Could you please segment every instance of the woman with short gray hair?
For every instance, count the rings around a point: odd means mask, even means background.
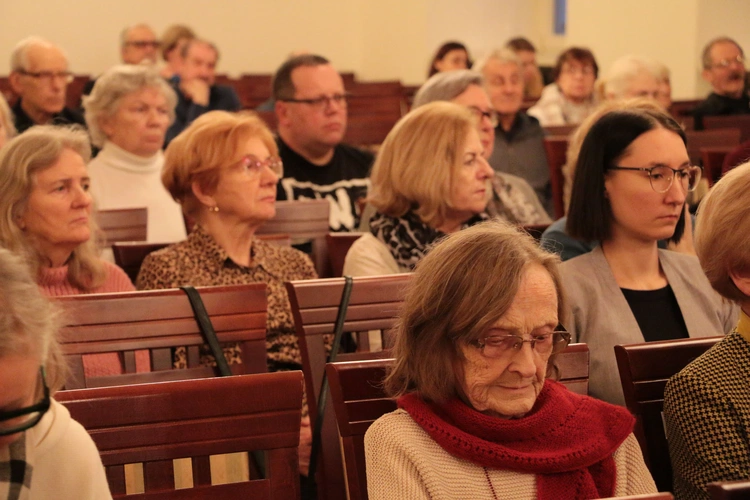
[[[176,99],[175,93],[154,69],[145,66],[129,65],[117,65],[98,78],[90,96],[84,99],[86,118],[93,144],[103,149],[89,165],[93,196],[100,210],[147,207],[148,211],[147,240],[155,242],[173,242],[183,240],[186,235],[181,209],[161,184],[161,173],[164,160],[162,149],[167,128],[173,122]]]

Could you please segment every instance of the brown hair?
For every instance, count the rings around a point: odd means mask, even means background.
[[[410,210],[414,210],[424,222],[434,228],[443,224],[450,206],[451,186],[462,163],[462,153],[469,131],[475,129],[476,124],[472,114],[467,108],[452,103],[439,101],[423,105],[404,116],[389,133],[380,148],[371,173],[371,187],[369,200],[380,213],[394,217],[401,217]]]
[[[702,267],[712,286],[723,297],[736,302],[744,302],[750,300],[735,284],[730,273],[750,273],[750,188],[750,161],[734,168],[718,181],[703,199],[699,206],[695,232],[695,248]]]
[[[581,63],[583,65],[591,65],[594,71],[595,78],[598,78],[599,67],[592,52],[588,48],[578,47],[571,47],[564,51],[559,55],[555,66],[553,69],[552,78],[556,81],[559,77],[564,63],[574,61]]]
[[[162,58],[166,61],[168,53],[176,48],[180,40],[185,39],[189,40],[195,38],[196,36],[195,32],[189,27],[185,25],[176,24],[168,27],[163,33],[160,41],[161,43],[161,52]]]
[[[456,41],[449,41],[440,46],[434,56],[430,64],[428,71],[428,79],[439,72],[438,71],[435,65],[438,61],[442,60],[449,52],[456,50],[462,50],[466,53],[467,59],[467,69],[471,69],[473,64],[467,48],[464,44]]]
[[[233,155],[242,141],[252,137],[258,137],[273,156],[278,156],[278,148],[271,133],[266,125],[255,113],[248,111],[233,113],[222,111],[212,111],[202,115],[194,121],[170,143],[166,150],[162,178],[163,184],[175,200],[181,204],[184,213],[195,217],[202,205],[194,195],[192,189],[193,182],[197,182],[208,193],[213,192],[218,184],[221,168],[230,165],[235,159]]]
[[[536,264],[543,266],[549,273],[555,285],[558,297],[558,317],[562,318],[565,308],[561,278],[558,270],[559,256],[541,250],[535,240],[523,231],[507,223],[497,220],[479,224],[450,235],[437,245],[417,266],[409,287],[396,328],[395,363],[384,383],[388,394],[395,397],[414,392],[425,400],[441,402],[460,395],[460,385],[455,368],[464,360],[459,344],[476,340],[504,315],[511,305],[528,266]],[[554,360],[550,358],[548,375],[554,372]]]

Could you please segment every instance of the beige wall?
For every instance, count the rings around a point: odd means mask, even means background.
[[[36,33],[68,49],[73,72],[97,74],[118,61],[118,35],[124,25],[145,21],[160,31],[173,21],[192,25],[202,36],[214,40],[223,51],[219,71],[235,75],[245,72],[271,73],[291,50],[305,49],[327,55],[339,69],[356,72],[363,80],[399,79],[412,85],[424,81],[428,61],[442,40],[459,39],[469,46],[476,59],[512,36],[524,34],[537,43],[541,62],[552,63],[561,48],[575,44],[590,46],[604,71],[616,58],[627,53],[644,54],[666,62],[672,71],[675,98],[687,98],[706,93],[699,77],[699,52],[705,41],[723,32],[734,37],[750,51],[750,34],[744,25],[750,17],[750,0],[568,0],[568,31],[565,37],[552,36],[552,0],[278,0],[272,1],[222,0],[143,0],[94,2],[90,0],[40,0],[33,2],[3,0],[0,15],[0,74],[7,73],[9,52],[19,39]]]

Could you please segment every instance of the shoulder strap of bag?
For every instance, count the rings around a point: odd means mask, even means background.
[[[199,293],[194,287],[190,286],[180,287],[186,294],[191,304],[194,314],[196,320],[203,336],[204,340],[209,346],[216,361],[220,376],[231,376],[232,374],[222,349],[218,341],[216,334]]]

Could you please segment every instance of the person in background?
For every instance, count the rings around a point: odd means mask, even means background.
[[[394,362],[384,382],[386,393],[397,400],[398,409],[379,418],[368,429],[364,439],[369,499],[376,500],[407,499],[529,499],[533,498],[586,499],[657,492],[633,432],[635,420],[626,409],[571,392],[557,380],[556,358],[567,346],[571,336],[558,326],[566,305],[556,257],[541,250],[531,237],[500,221],[480,224],[449,236],[418,264],[402,308],[395,334]]]
[[[541,97],[544,86],[544,80],[541,72],[536,60],[536,48],[527,38],[521,37],[517,37],[510,40],[506,43],[506,47],[514,52],[520,61],[524,83],[524,100],[533,101]]]
[[[161,174],[164,162],[162,147],[167,129],[174,117],[174,110],[177,99],[173,90],[152,67],[136,65],[119,65],[113,67],[98,79],[91,95],[84,99],[85,114],[93,144],[102,150],[88,165],[92,186],[91,191],[99,210],[147,207],[148,211],[147,228],[147,242],[171,242],[185,240],[186,232],[181,208],[171,197],[161,182]]]
[[[744,52],[737,42],[725,36],[714,39],[707,43],[703,51],[702,58],[703,69],[702,74],[703,79],[711,85],[712,91],[705,100],[696,107],[693,112],[696,119],[696,129],[702,129],[703,125],[702,120],[703,116],[746,114],[750,113],[750,101],[745,86],[745,61]]]
[[[629,55],[616,60],[611,66],[607,74],[599,83],[603,98],[608,100],[641,97],[646,97],[658,100],[660,88],[660,80],[657,68],[653,60],[638,56]]]
[[[690,165],[684,130],[663,111],[629,109],[607,113],[591,126],[582,144],[578,158],[566,228],[571,237],[584,241],[597,241],[601,244],[588,253],[564,262],[561,266],[562,279],[569,305],[562,323],[571,334],[574,342],[586,342],[589,347],[591,363],[589,394],[609,402],[622,405],[624,401],[613,349],[613,345],[724,334],[734,326],[737,316],[737,308],[723,302],[711,288],[695,256],[659,249],[657,242],[666,239],[678,241],[683,237],[686,216],[685,205],[687,193],[695,189],[701,177],[701,168]]]
[[[88,500],[112,499],[100,455],[92,439],[81,425],[72,419],[68,410],[54,399],[55,393],[64,386],[66,372],[65,363],[57,337],[60,326],[59,312],[43,297],[21,258],[4,248],[0,248],[0,472],[0,499],[46,498]]]
[[[750,417],[750,396],[747,383],[750,377],[750,253],[746,238],[750,232],[750,163],[745,163],[730,172],[716,183],[699,205],[696,229],[696,250],[702,267],[712,287],[726,300],[740,306],[740,318],[733,331],[707,352],[695,360],[668,381],[664,397],[664,416],[673,472],[675,498],[689,500],[710,498],[705,486],[710,482],[746,480],[750,477],[750,443],[747,437],[747,422]],[[723,332],[707,332],[708,335],[718,335]]]
[[[669,111],[672,105],[672,96],[670,69],[666,65],[658,61],[654,61],[655,68],[659,84],[659,88],[656,100],[664,110]]]
[[[161,69],[160,73],[163,78],[170,80],[174,77],[179,74],[182,63],[182,50],[187,42],[197,37],[194,31],[186,25],[175,24],[170,26],[165,30],[160,39],[161,55],[166,65]]]
[[[174,113],[174,121],[168,129],[166,134],[165,147],[196,118],[207,112],[215,110],[232,111],[237,111],[241,109],[241,104],[233,87],[225,85],[216,84],[216,68],[219,58],[219,53],[217,48],[213,43],[195,38],[187,41],[182,48],[181,53],[182,60],[179,71],[179,78],[173,80],[173,87],[177,95],[177,102]]]
[[[471,69],[473,63],[470,57],[467,49],[464,44],[454,41],[449,41],[440,46],[434,56],[428,70],[428,79],[437,73],[461,69]]]
[[[498,117],[490,102],[481,73],[470,70],[458,70],[436,74],[431,78],[416,92],[412,110],[430,102],[447,101],[468,107],[476,116],[478,130],[483,149],[483,155],[487,160],[492,155],[495,139],[495,128],[498,124]],[[501,172],[496,172],[492,179],[493,189],[492,196],[487,208],[489,215],[499,217],[509,222],[521,225],[549,224],[551,221],[533,189],[524,178]]]
[[[8,140],[12,139],[17,133],[14,122],[14,116],[3,95],[0,92],[0,148],[2,148]]]
[[[498,125],[495,130],[495,144],[488,163],[497,171],[507,173],[523,178],[533,187],[538,197],[548,214],[553,213],[552,197],[549,168],[543,142],[544,132],[537,119],[528,115],[521,110],[523,99],[523,80],[520,61],[514,53],[508,49],[498,49],[477,63],[474,68],[483,74],[492,105],[498,115]]]
[[[485,212],[489,197],[489,181],[495,173],[485,159],[474,116],[466,107],[446,102],[432,102],[412,110],[395,125],[381,146],[372,173],[372,190],[367,200],[378,210],[370,220],[370,231],[353,243],[345,259],[344,274],[355,276],[393,274],[413,271],[414,267],[432,248],[437,241],[446,235],[463,229],[488,218]]]
[[[598,75],[598,66],[594,57],[589,48],[571,47],[560,54],[553,71],[555,82],[545,87],[538,102],[527,111],[529,115],[537,118],[543,127],[580,124],[586,117],[592,113],[598,104],[598,99],[595,92],[595,82]]]
[[[67,56],[62,49],[39,37],[33,36],[20,41],[15,47],[11,55],[11,72],[8,80],[12,89],[19,97],[12,110],[15,116],[15,127],[20,134],[35,125],[66,125],[77,124],[85,127],[85,121],[78,112],[65,106],[67,85],[72,81],[73,76],[69,69]]]
[[[361,210],[370,185],[369,173],[373,158],[371,153],[343,143],[348,118],[347,97],[342,77],[325,57],[312,54],[305,54],[286,60],[275,73],[272,84],[276,118],[278,123],[278,149],[285,168],[277,193],[278,200],[327,199],[331,206],[329,223],[331,231],[353,231],[359,226]]]

